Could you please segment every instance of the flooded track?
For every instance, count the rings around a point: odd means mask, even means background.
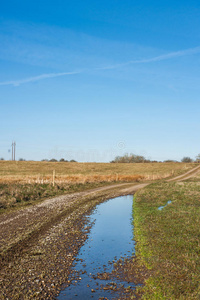
[[[87,299],[111,299],[115,298],[132,299],[139,299],[140,291],[135,292],[134,285],[144,284],[149,275],[148,271],[140,263],[139,258],[130,255],[134,253],[133,230],[131,223],[132,209],[132,195],[130,201],[129,214],[126,218],[130,226],[130,239],[128,243],[131,249],[127,248],[117,249],[125,244],[122,234],[119,240],[124,241],[115,246],[111,235],[106,252],[111,248],[112,257],[106,257],[101,252],[101,242],[96,243],[96,250],[92,243],[96,240],[90,236],[87,240],[87,236],[99,222],[97,216],[91,216],[90,222],[97,220],[91,230],[85,228],[92,209],[102,203],[106,204],[116,200],[105,201],[112,198],[133,194],[147,185],[151,182],[142,183],[123,183],[55,197],[51,199],[47,199],[36,204],[13,211],[1,215],[0,222],[3,229],[0,233],[0,299],[57,299],[84,299],[84,291],[87,290],[88,294]],[[116,227],[119,222],[118,236],[122,228],[122,233],[127,231],[119,218],[114,226],[107,225],[105,229]],[[184,180],[200,171],[199,167],[183,175]],[[92,258],[88,264],[87,255],[92,248],[98,255],[93,258],[91,251],[89,259]],[[120,283],[127,288],[121,288],[121,295],[118,297]],[[81,287],[75,291],[71,282]],[[70,288],[60,292],[64,284]],[[99,257],[107,259],[98,264]],[[170,180],[177,181],[181,179],[176,177]],[[127,257],[131,256],[127,259],[118,259],[122,256]],[[112,269],[111,276],[107,276]],[[107,240],[103,239],[102,244]],[[81,248],[84,244],[86,248]],[[85,264],[81,260],[85,259]],[[72,268],[75,274],[73,275]]]
[[[87,240],[80,250],[73,267],[73,278],[70,285],[64,290],[60,294],[57,299],[61,300],[68,299],[107,299],[112,299],[112,297],[117,297],[117,287],[122,285],[126,288],[132,288],[136,285],[117,279],[111,284],[109,280],[102,280],[102,273],[104,278],[106,273],[112,271],[116,261],[123,257],[131,257],[135,250],[133,238],[132,211],[133,198],[132,194],[127,196],[123,196],[108,200],[108,201],[97,206],[89,220],[93,224]],[[112,289],[106,288],[112,284]]]

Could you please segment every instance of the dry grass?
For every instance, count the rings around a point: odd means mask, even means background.
[[[91,163],[67,163],[58,162],[54,163],[50,162],[29,162],[24,161],[20,162],[0,161],[0,209],[1,211],[6,209],[29,204],[38,200],[66,193],[73,192],[96,187],[115,182],[135,182],[147,180],[156,180],[169,177],[173,175],[178,175],[185,172],[193,167],[193,164],[171,163],[143,163],[131,164]],[[55,181],[55,187],[52,186],[53,176],[53,171],[54,169],[56,174]]]
[[[65,182],[70,183],[104,182],[126,181],[153,180],[164,178],[181,174],[191,169],[195,164],[175,163],[144,163],[130,164],[122,163],[118,164],[104,163],[80,163],[58,162],[53,163],[51,162],[44,162],[24,161],[20,162],[4,161],[0,161],[0,182],[10,182],[41,183],[48,183],[52,181],[52,174],[54,169],[56,173],[56,183],[61,183]]]

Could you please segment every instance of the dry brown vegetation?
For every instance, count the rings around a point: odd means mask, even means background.
[[[4,212],[7,208],[14,208],[30,204],[36,201],[40,201],[43,199],[53,197],[57,195],[66,194],[71,192],[75,192],[108,184],[120,182],[132,182],[157,180],[160,179],[181,174],[191,169],[195,164],[171,163],[136,163],[138,164],[130,163],[131,164],[123,163],[118,164],[104,163],[87,163],[51,162],[17,161],[0,161],[0,212]],[[55,170],[55,186],[52,186],[53,176],[53,170]]]
[[[56,176],[56,183],[63,183],[61,182],[74,183],[99,182],[128,181],[137,181],[142,179],[149,180],[154,180],[164,178],[181,174],[191,169],[195,164],[175,163],[136,163],[138,164],[130,163],[131,164],[123,163],[118,164],[102,163],[88,163],[52,162],[16,161],[17,162],[9,161],[0,161],[0,182],[17,181],[29,183],[48,183],[52,181],[52,176],[53,170],[55,170]]]

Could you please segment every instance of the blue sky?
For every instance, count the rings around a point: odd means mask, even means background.
[[[11,159],[11,144],[14,139],[17,144],[16,157],[37,160],[55,158],[75,159],[79,161],[110,161],[116,156],[129,152],[143,155],[148,158],[157,160],[174,159],[179,160],[184,156],[195,157],[200,151],[200,124],[199,120],[200,104],[199,98],[200,92],[200,5],[195,1],[144,1],[122,0],[48,1],[11,1],[1,2],[0,16],[0,157]]]

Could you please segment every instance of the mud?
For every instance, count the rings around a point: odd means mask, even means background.
[[[87,234],[89,230],[87,216],[95,206],[109,198],[129,194],[129,191],[123,191],[125,185],[121,185],[117,187],[102,188],[97,191],[78,193],[47,200],[40,204],[9,214],[1,215],[0,220],[2,229],[1,232],[1,246],[0,295],[0,299],[54,299],[59,294],[62,284],[68,281],[71,273],[71,267],[80,248],[87,238]],[[129,183],[126,188],[131,187]],[[138,188],[135,185],[134,189]]]

